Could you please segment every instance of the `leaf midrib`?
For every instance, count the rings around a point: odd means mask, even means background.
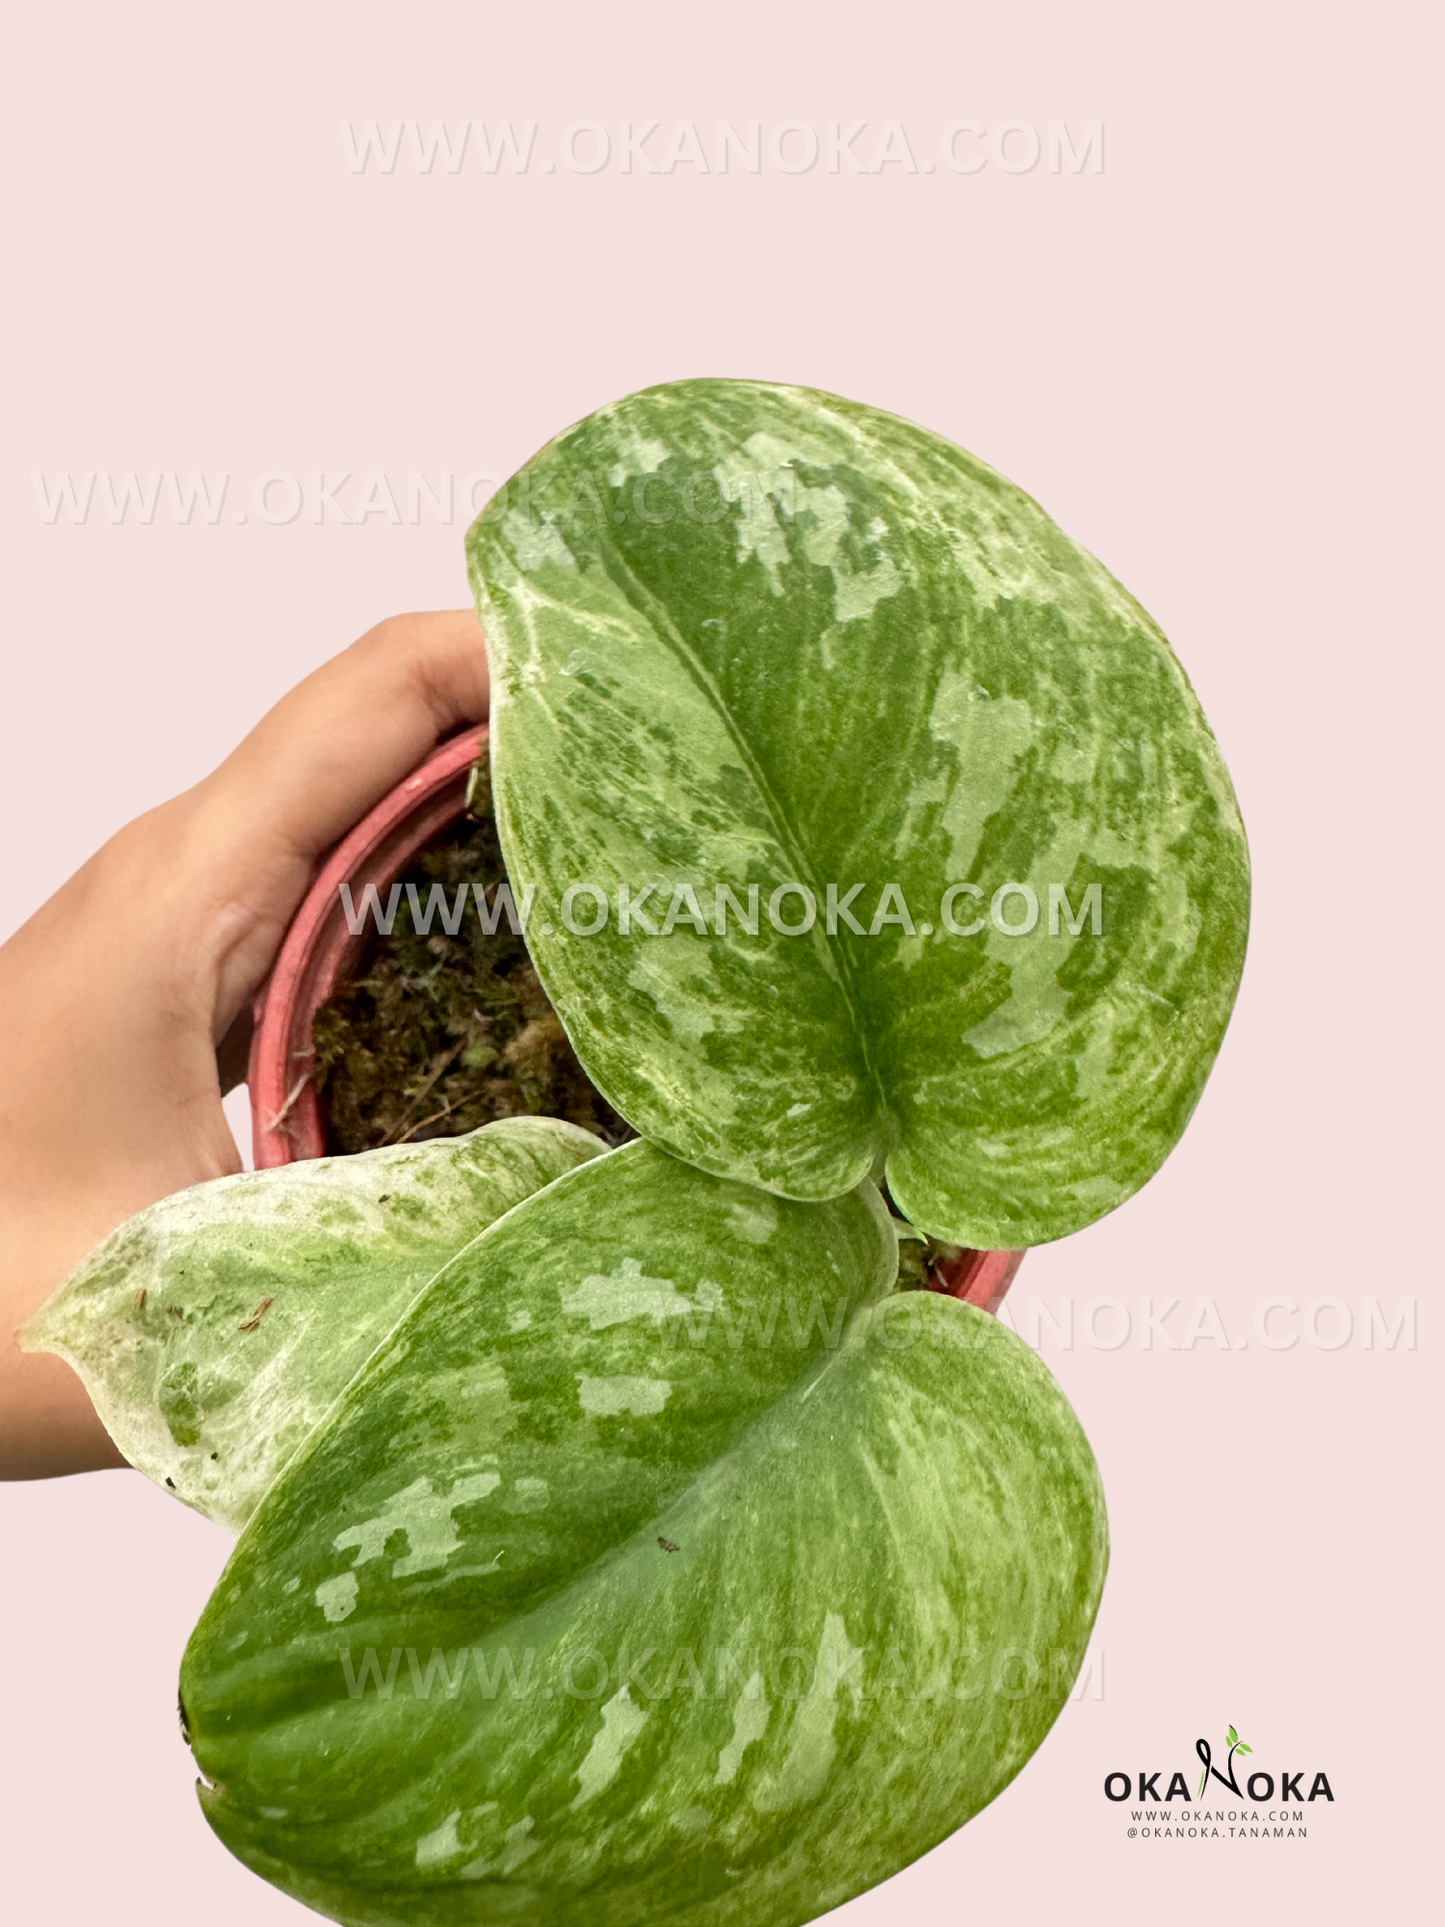
[[[675,656],[711,706],[763,801],[776,839],[795,869],[799,880],[811,879],[817,909],[816,876],[799,839],[772,787],[741,732],[712,675],[675,626],[663,603],[641,582],[615,546],[599,542],[598,554],[610,577],[628,601]],[[825,922],[815,921],[809,935],[828,960],[846,1007],[873,1104],[874,1128],[885,1138],[889,1108],[879,1073],[870,1052],[866,1030],[861,1021],[853,966],[845,947],[827,933]]]

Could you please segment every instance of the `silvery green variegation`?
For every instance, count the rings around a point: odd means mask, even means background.
[[[158,1204],[105,1241],[29,1326],[26,1341],[71,1359],[128,1458],[242,1536],[186,1652],[181,1703],[215,1831],[257,1873],[350,1927],[795,1927],[897,1870],[994,1798],[1040,1744],[1080,1667],[1108,1557],[1099,1477],[1077,1421],[1040,1361],[996,1321],[930,1291],[899,1290],[899,1237],[1009,1248],[1057,1237],[1102,1215],[1152,1175],[1182,1130],[1215,1056],[1240,977],[1248,909],[1248,856],[1226,771],[1187,681],[1158,629],[1118,584],[1014,487],[937,435],[835,397],[757,383],[701,381],[646,391],[590,417],[541,452],[474,524],[468,550],[493,668],[492,768],[498,824],[538,970],[589,1075],[647,1140],[616,1151],[556,1120],[513,1120],[467,1136],[228,1179]]]
[[[77,1368],[111,1437],[131,1464],[225,1526],[238,1530],[276,1476],[428,1280],[463,1246],[515,1204],[606,1147],[590,1134],[560,1120],[535,1118],[501,1121],[469,1135],[238,1175],[182,1191],[138,1214],[95,1249],[23,1330],[25,1348],[57,1352]]]
[[[191,1639],[181,1695],[211,1825],[244,1862],[297,1898],[354,1927],[516,1920],[532,1927],[790,1927],[892,1873],[965,1821],[1019,1770],[1047,1731],[1078,1669],[1103,1583],[1107,1541],[1096,1469],[1074,1416],[1034,1354],[988,1316],[928,1292],[894,1294],[896,1238],[870,1183],[826,1204],[798,1204],[715,1178],[636,1143],[571,1172],[500,1219],[429,1284],[259,1506]]]
[[[1156,625],[1120,585],[1019,490],[944,438],[874,409],[804,389],[706,379],[656,387],[595,413],[546,447],[485,510],[469,534],[470,567],[493,667],[493,770],[499,828],[513,877],[537,890],[527,941],[588,1074],[643,1136],[701,1167],[795,1197],[831,1198],[881,1166],[905,1216],[932,1235],[972,1246],[1027,1246],[1076,1230],[1122,1202],[1157,1169],[1185,1126],[1216,1054],[1240,978],[1248,912],[1247,847],[1225,767],[1186,677]]]

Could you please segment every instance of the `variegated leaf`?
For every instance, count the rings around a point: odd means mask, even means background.
[[[1018,1772],[1050,1726],[1076,1674],[1098,1603],[1107,1553],[1102,1499],[1090,1450],[1057,1386],[1030,1350],[986,1315],[929,1292],[890,1293],[897,1243],[871,1184],[828,1204],[796,1204],[719,1180],[635,1143],[563,1178],[490,1229],[433,1281],[253,1517],[192,1639],[181,1694],[211,1825],[249,1866],[303,1901],[354,1927],[526,1921],[529,1927],[788,1927],[889,1875],[962,1823]]]
[[[78,1370],[111,1437],[133,1465],[212,1518],[238,1531],[276,1475],[430,1278],[462,1247],[514,1205],[607,1147],[588,1133],[559,1120],[532,1118],[500,1121],[472,1134],[246,1173],[201,1185],[167,1198],[132,1218],[92,1252],[23,1329],[24,1347],[61,1354]]]
[[[493,665],[493,774],[501,839],[515,877],[537,891],[527,941],[588,1074],[643,1135],[703,1168],[802,1198],[839,1196],[885,1158],[889,1185],[908,1219],[938,1238],[985,1248],[1041,1243],[1099,1218],[1154,1173],[1182,1131],[1214,1060],[1240,979],[1248,913],[1248,854],[1228,775],[1187,679],[1158,628],[1121,586],[1017,488],[943,438],[878,411],[812,391],[739,381],[687,381],[643,392],[589,417],[548,446],[490,503],[469,534],[469,561]],[[623,934],[620,891],[643,907]]]

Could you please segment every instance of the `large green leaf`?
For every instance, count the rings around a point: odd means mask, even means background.
[[[588,1133],[556,1119],[500,1121],[468,1135],[237,1175],[188,1189],[138,1214],[95,1249],[23,1329],[24,1348],[59,1353],[78,1370],[110,1435],[131,1463],[200,1511],[238,1531],[280,1470],[426,1283],[463,1246],[515,1204],[607,1147]]]
[[[1155,1171],[1183,1129],[1217,1052],[1241,971],[1249,901],[1246,844],[1225,767],[1183,671],[1147,613],[1021,491],[937,434],[833,396],[748,381],[690,381],[644,391],[588,418],[542,450],[469,531],[469,562],[493,664],[493,766],[499,828],[513,875],[538,890],[527,937],[540,974],[590,1076],[643,1135],[699,1166],[799,1198],[840,1196],[886,1154],[888,1183],[908,1219],[939,1238],[986,1248],[1038,1243],[1077,1229],[1120,1203]],[[1034,891],[1040,916],[1029,935],[1003,934],[992,920],[995,893],[1013,883]],[[812,891],[818,920],[794,937],[769,923],[771,893],[789,884]],[[563,894],[579,882],[606,893],[610,917],[596,936],[571,934]],[[759,934],[717,923],[717,886],[759,895]],[[619,896],[653,886],[641,912],[660,933],[620,932]],[[583,892],[568,912],[579,930],[595,921],[597,899]],[[826,930],[829,886],[847,903],[853,919]],[[1023,923],[1026,897],[999,899],[1001,921]],[[796,892],[776,904],[780,922],[806,920]],[[1102,927],[1078,913],[1098,885]]]
[[[1107,1553],[1102,1499],[1089,1447],[1051,1376],[1024,1345],[987,1316],[929,1292],[891,1293],[896,1240],[871,1184],[828,1204],[801,1205],[716,1179],[636,1143],[564,1177],[490,1229],[434,1280],[256,1512],[194,1634],[182,1672],[182,1700],[212,1826],[246,1864],[313,1907],[358,1927],[513,1921],[533,1927],[634,1927],[653,1922],[775,1927],[808,1919],[894,1871],[961,1824],[1017,1773],[1048,1729],[1075,1675],[1097,1607]]]

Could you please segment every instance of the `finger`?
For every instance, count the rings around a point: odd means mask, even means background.
[[[271,967],[280,941],[313,875],[316,861],[424,758],[441,736],[488,715],[489,677],[481,627],[470,610],[391,617],[306,679],[277,704],[214,774],[161,814],[171,819],[155,828],[177,842],[172,874],[185,881],[198,929],[197,952],[213,962],[206,993],[213,1036],[219,1041]]]

